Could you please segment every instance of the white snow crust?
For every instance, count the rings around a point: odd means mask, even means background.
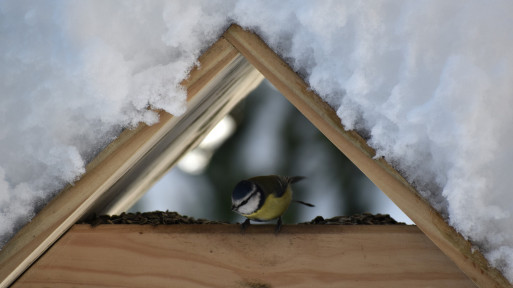
[[[123,129],[133,127],[140,122],[151,124],[158,122],[158,115],[147,108],[163,109],[177,116],[184,112],[186,95],[180,84],[203,51],[216,40],[232,22],[257,33],[299,73],[316,92],[336,110],[346,128],[359,130],[376,151],[401,171],[451,224],[483,252],[492,265],[500,269],[509,280],[513,282],[513,195],[511,188],[513,153],[513,54],[513,1],[173,1],[0,1],[0,243],[4,245],[17,229],[29,221],[40,207],[67,184],[76,181],[85,170],[85,165]]]

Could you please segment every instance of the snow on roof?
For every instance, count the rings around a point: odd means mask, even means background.
[[[483,2],[479,1],[381,1],[377,2],[337,1],[291,1],[270,2],[250,1],[147,1],[60,1],[27,3],[15,1],[5,1],[0,3],[0,113],[0,242],[5,243],[18,227],[29,221],[37,208],[68,183],[75,181],[85,170],[85,164],[123,129],[144,122],[150,124],[158,121],[156,114],[146,108],[164,109],[177,116],[185,110],[185,91],[179,86],[203,51],[233,22],[256,32],[299,73],[316,92],[336,110],[346,128],[356,129],[369,137],[368,143],[398,169],[456,229],[480,248],[492,265],[499,268],[509,280],[513,282],[513,196],[509,183],[513,158],[513,114],[509,111],[513,105],[513,54],[509,51],[513,44],[513,3],[506,1]]]

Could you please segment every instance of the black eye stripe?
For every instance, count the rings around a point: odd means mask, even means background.
[[[250,195],[238,205],[235,207],[238,208],[248,203],[248,201],[258,192],[255,190],[253,190],[252,193],[248,194]]]
[[[240,203],[238,207],[242,206],[246,204],[247,204],[247,203],[251,197],[250,197],[246,199]]]

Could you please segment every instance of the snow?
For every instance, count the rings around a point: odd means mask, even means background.
[[[164,109],[177,116],[185,111],[186,92],[179,85],[205,48],[214,41],[228,24],[224,16],[220,17],[210,9],[210,15],[204,13],[200,5],[183,5],[176,7],[163,2],[115,1],[106,3],[99,1],[54,1],[44,2],[1,1],[0,6],[0,85],[1,92],[0,107],[0,174],[0,244],[4,244],[22,224],[28,222],[42,205],[67,184],[77,180],[85,170],[84,165],[118,135],[122,128],[133,127],[140,122],[151,124],[158,122],[157,114],[146,108]],[[194,25],[196,21],[191,16],[204,19],[203,23],[207,28]]]
[[[513,56],[509,49],[513,46],[513,3],[504,1],[246,1],[235,1],[24,1],[0,1],[0,139],[0,241],[4,242],[62,187],[77,180],[84,171],[84,165],[123,129],[143,122],[151,124],[159,120],[147,107],[163,109],[177,116],[185,110],[185,92],[179,85],[202,52],[233,22],[256,32],[296,70],[322,98],[335,108],[345,127],[359,131],[369,137],[369,144],[401,171],[451,224],[483,252],[492,265],[499,268],[513,282],[513,195],[510,182],[513,140],[512,90]]]

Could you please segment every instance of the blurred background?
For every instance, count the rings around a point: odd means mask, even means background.
[[[282,220],[289,224],[309,221],[319,215],[327,218],[364,212],[389,214],[397,221],[412,224],[411,220],[392,202],[320,132],[265,79],[262,84],[235,107],[230,114],[221,121],[197,148],[188,154],[150,189],[129,211],[175,211],[183,215],[220,221],[241,222],[245,219],[231,211],[231,193],[238,181],[259,175],[277,174],[287,176],[304,176],[308,178],[293,185],[294,198],[314,204],[314,208],[292,203]]]

